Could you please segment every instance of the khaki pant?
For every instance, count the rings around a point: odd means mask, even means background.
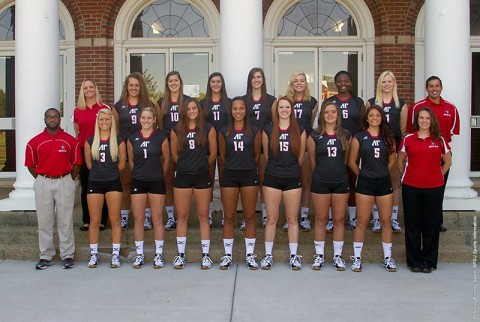
[[[60,255],[61,259],[70,258],[74,258],[75,247],[73,229],[73,212],[76,186],[70,175],[57,179],[49,179],[39,175],[36,179],[33,186],[35,197],[38,225],[40,259],[51,260],[56,254],[56,250],[53,241],[53,230],[55,218],[55,213],[57,216],[57,224],[59,240]]]

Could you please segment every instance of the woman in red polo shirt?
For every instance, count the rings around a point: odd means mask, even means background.
[[[84,148],[87,137],[94,136],[96,123],[96,118],[99,110],[105,108],[111,109],[110,107],[102,103],[97,84],[91,79],[85,79],[82,83],[79,91],[77,105],[74,110],[73,117],[73,122],[75,133],[80,145],[82,158],[82,164],[79,176],[81,185],[81,192],[82,216],[83,224],[80,228],[80,230],[85,231],[89,230],[90,215],[89,213],[87,201],[87,194],[89,170],[86,166]],[[104,230],[107,221],[108,211],[105,206],[102,212],[102,217],[100,225],[100,230]]]
[[[439,240],[442,212],[444,175],[451,166],[451,156],[448,145],[440,134],[440,129],[435,115],[431,109],[426,106],[416,111],[413,128],[414,132],[405,136],[400,145],[397,162],[399,169],[402,174],[402,192],[405,222],[405,233],[407,266],[414,272],[421,272],[428,273],[437,268]]]

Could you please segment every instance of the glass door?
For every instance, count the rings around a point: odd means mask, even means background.
[[[318,84],[317,80],[318,62],[318,48],[312,48],[310,49],[275,49],[275,87],[273,95],[277,97],[285,95],[292,75],[297,72],[304,72],[307,78],[307,82],[312,96],[318,99]]]
[[[475,174],[471,174],[474,176],[480,176],[480,48],[478,48],[472,52],[472,87],[471,110],[471,159],[471,168],[470,168],[472,172],[478,172]]]

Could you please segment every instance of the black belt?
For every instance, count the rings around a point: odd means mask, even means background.
[[[41,176],[48,179],[59,179],[64,177],[68,175],[70,175],[70,173],[66,173],[68,174],[60,175],[53,175],[53,176],[42,174],[38,174]]]

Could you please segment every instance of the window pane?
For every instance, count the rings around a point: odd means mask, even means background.
[[[480,36],[480,0],[471,0],[470,3],[470,35],[473,36]]]
[[[205,95],[209,73],[209,54],[200,52],[198,53],[174,53],[174,70],[179,71],[181,75],[184,85],[184,93],[189,96],[202,99]]]
[[[15,147],[15,130],[2,130],[0,133],[0,171],[5,172],[16,172]]]
[[[6,41],[7,40],[14,40],[14,35],[15,13],[15,6],[12,6],[0,13],[0,40]]]
[[[337,90],[334,81],[334,76],[338,71],[345,70],[351,73],[353,85],[351,90],[358,96],[358,52],[347,51],[329,52],[326,51],[322,53],[323,62],[322,65],[322,101],[331,96],[337,94]]]
[[[0,56],[0,117],[15,117],[15,58],[12,56]]]
[[[292,75],[297,72],[304,72],[306,75],[309,89],[312,96],[315,96],[315,91],[317,87],[317,84],[315,80],[315,56],[313,51],[282,51],[278,53],[277,82],[277,86],[275,94],[277,96],[281,96],[285,95]]]
[[[207,26],[204,17],[195,7],[183,0],[169,1],[161,0],[153,3],[147,7],[137,16],[132,29],[131,37],[135,38],[142,37],[148,38],[171,37],[208,37],[209,35]]]
[[[162,53],[150,53],[148,54],[130,54],[130,72],[138,72],[142,73],[146,81],[149,92],[150,97],[155,103],[159,98],[163,96],[164,84],[166,72],[166,55]]]
[[[64,73],[64,57],[65,56],[61,55],[59,57],[59,68],[60,76],[59,74],[60,85],[59,87],[60,91],[59,95],[60,99],[60,112],[61,116],[64,116],[64,103],[65,99],[64,94],[64,80],[65,82]]]
[[[279,36],[356,36],[357,32],[355,22],[347,8],[333,0],[300,0],[297,4],[293,5],[285,14],[282,18],[279,24],[277,34]]]

